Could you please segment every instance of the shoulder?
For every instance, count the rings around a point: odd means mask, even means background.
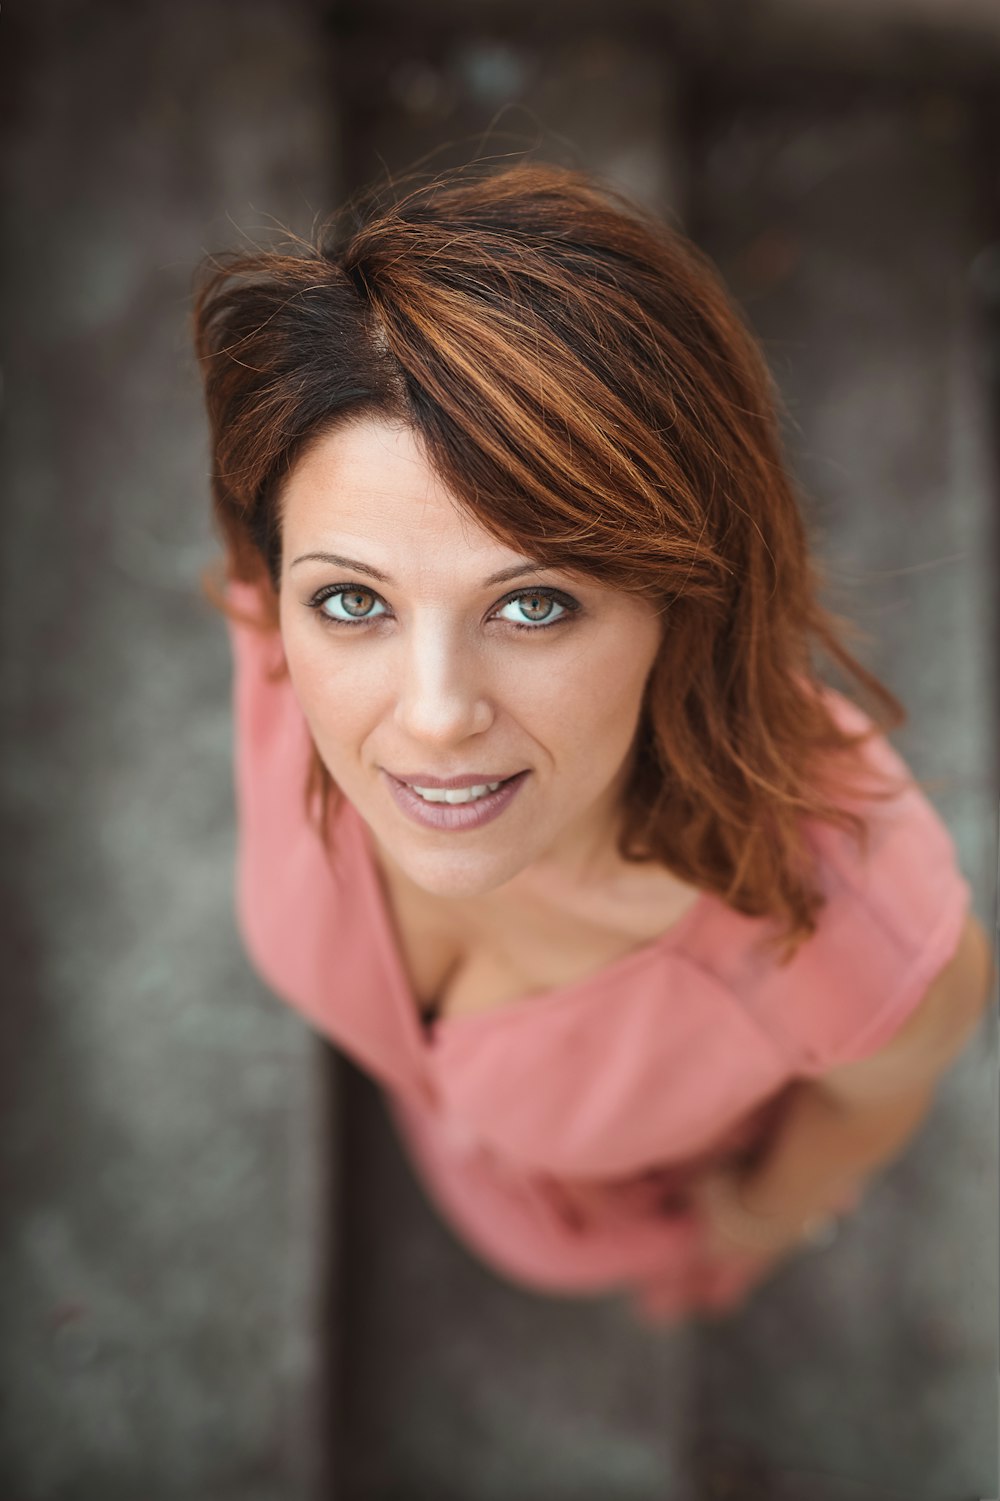
[[[226,602],[232,613],[225,615],[232,656],[232,755],[237,818],[243,847],[268,852],[265,860],[285,854],[308,829],[307,800],[313,749],[308,726],[299,706],[288,671],[280,632],[268,625],[257,590],[252,585],[230,582],[226,590]]]
[[[280,632],[269,620],[257,586],[230,579],[225,588],[226,613],[224,617],[231,651],[233,727],[237,760],[254,759],[263,753],[278,750],[283,754],[299,755],[302,724],[292,690]]]
[[[989,939],[976,916],[967,914],[955,951],[940,969],[898,1029],[883,1046],[866,1055],[823,1072],[820,1079],[826,1092],[846,1105],[861,1105],[887,1099],[919,1084],[934,1080],[956,1057],[979,1024],[992,989],[996,971]]]
[[[867,839],[860,845],[850,832],[820,820],[810,820],[804,833],[814,858],[814,874],[825,899],[816,930],[786,965],[762,966],[755,975],[751,1001],[764,1024],[783,1042],[797,1074],[817,1077],[880,1052],[910,1024],[908,1047],[930,1047],[930,1034],[961,1020],[944,1017],[982,945],[971,916],[972,891],[960,867],[955,842],[941,814],[886,737],[876,734],[863,745],[863,764],[873,775],[869,785],[888,794],[875,799],[848,793],[837,802],[864,818]],[[828,689],[835,718],[850,730],[873,727],[861,710]],[[945,972],[956,978],[942,979],[922,1018],[917,1015],[932,987]]]
[[[903,952],[926,941],[931,931],[952,914],[951,934],[957,943],[956,910],[972,896],[960,870],[955,842],[945,820],[908,765],[884,735],[876,733],[869,716],[842,695],[828,688],[824,696],[838,724],[851,731],[873,731],[859,751],[859,784],[879,795],[870,797],[846,790],[835,799],[840,806],[859,815],[865,823],[865,838],[860,847],[854,836],[827,822],[811,821],[805,833],[818,861],[820,878],[840,900],[843,913],[878,924]]]
[[[266,607],[257,586],[249,583],[231,579],[226,583],[223,595],[226,609],[224,618],[232,655],[233,664],[237,677],[258,676],[270,677],[280,672],[284,666],[284,653],[280,633],[268,616]]]

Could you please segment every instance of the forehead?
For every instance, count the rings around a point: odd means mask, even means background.
[[[346,537],[401,557],[446,547],[452,567],[459,558],[477,566],[486,558],[494,567],[514,562],[523,556],[492,537],[468,514],[428,462],[417,434],[411,428],[365,417],[316,439],[294,466],[284,486],[282,500],[282,528],[287,549],[322,548]]]

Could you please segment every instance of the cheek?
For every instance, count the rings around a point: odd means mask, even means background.
[[[500,718],[516,725],[525,736],[546,749],[559,761],[581,760],[597,778],[607,773],[607,762],[621,760],[633,738],[647,672],[643,643],[630,631],[628,640],[603,643],[605,649],[571,652],[558,660],[538,658],[494,665],[493,696]],[[284,648],[294,691],[321,753],[329,761],[357,750],[392,716],[393,694],[391,681],[383,681],[371,652],[344,650],[314,633],[290,628],[283,631]]]
[[[539,738],[545,738],[555,751],[561,750],[563,760],[568,757],[585,763],[590,774],[597,780],[607,774],[609,764],[616,767],[632,743],[639,714],[645,677],[640,665],[623,669],[621,654],[609,653],[606,660],[589,655],[587,659],[547,675],[544,691],[538,700],[532,726],[538,726]]]
[[[617,637],[603,644],[603,649],[590,652],[586,660],[575,665],[573,679],[581,708],[596,721],[613,725],[621,725],[623,720],[630,724],[638,714],[644,686],[651,663],[648,645],[636,632],[622,640]]]
[[[377,720],[378,693],[370,672],[364,672],[360,654],[330,652],[325,642],[303,641],[291,633],[285,639],[285,653],[292,685],[300,707],[321,752],[336,754],[338,748],[348,749],[358,744]]]

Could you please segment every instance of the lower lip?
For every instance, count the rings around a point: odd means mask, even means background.
[[[440,830],[463,831],[477,829],[499,817],[512,803],[530,773],[525,770],[504,783],[494,791],[472,802],[459,804],[426,801],[417,793],[387,772],[383,772],[397,806],[414,822],[424,827]]]

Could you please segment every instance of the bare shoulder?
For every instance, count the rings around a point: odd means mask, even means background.
[[[991,943],[980,921],[969,913],[954,953],[935,977],[919,1003],[886,1046],[867,1057],[838,1066],[821,1076],[816,1082],[833,1097],[846,1104],[875,1103],[934,1080],[955,1059],[978,1026],[991,995],[996,973]]]

